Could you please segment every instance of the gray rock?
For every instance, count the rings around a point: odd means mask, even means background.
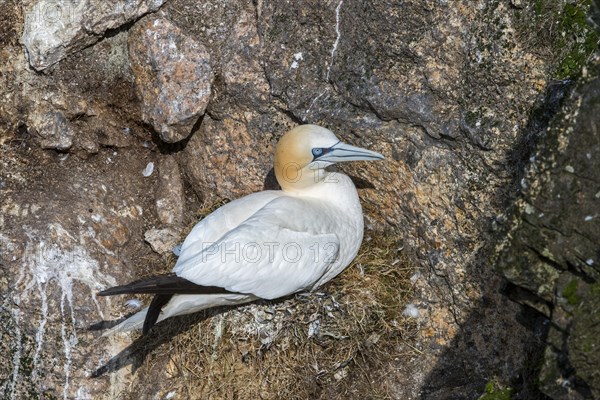
[[[207,110],[214,119],[221,119],[236,113],[240,110],[251,112],[259,111],[268,114],[272,113],[271,87],[265,71],[264,42],[261,31],[265,26],[257,21],[262,10],[250,1],[232,2],[218,2],[207,5],[186,1],[176,0],[165,4],[164,14],[168,14],[171,21],[184,30],[186,34],[196,39],[206,46],[210,54],[215,77],[212,89],[212,97]]]
[[[136,142],[136,136],[144,135],[144,129],[140,126],[143,122],[136,120],[139,113],[139,107],[133,86],[134,79],[130,68],[127,47],[128,32],[124,31],[106,38],[96,45],[75,53],[55,66],[52,72],[52,80],[64,82],[65,86],[58,92],[52,96],[52,106],[64,111],[77,133],[72,151],[80,156],[85,157],[92,153],[97,153],[100,147],[124,148]],[[39,80],[47,77],[44,75],[37,75]],[[112,107],[116,103],[119,107]],[[65,97],[65,93],[71,94]]]
[[[224,198],[233,199],[249,193],[263,189],[266,177],[271,166],[263,161],[272,159],[269,137],[258,137],[259,146],[252,146],[253,140],[253,133],[261,130],[256,126],[261,118],[254,113],[244,113],[247,120],[248,126],[237,121],[230,117],[220,120],[214,120],[208,116],[204,118],[203,122],[197,134],[193,135],[182,154],[183,168],[188,180],[200,198],[209,203],[215,202]]]
[[[103,34],[94,33],[129,19],[126,12],[113,16],[115,2],[74,2],[77,17],[55,32],[30,18],[39,1],[7,2],[0,9],[0,179],[4,184],[0,209],[0,241],[4,241],[0,271],[2,351],[9,358],[0,364],[0,393],[7,398],[77,398],[177,396],[259,398],[279,383],[307,390],[296,396],[322,398],[369,396],[409,399],[478,398],[492,375],[503,386],[517,381],[529,386],[535,380],[522,373],[535,357],[540,336],[515,321],[523,308],[500,294],[504,281],[485,263],[494,242],[490,224],[504,209],[519,164],[506,156],[522,150],[530,111],[555,70],[572,64],[561,57],[586,37],[583,31],[556,35],[556,21],[564,21],[566,6],[582,22],[580,2],[547,0],[539,12],[532,1],[519,10],[508,1],[439,0],[367,1],[352,0],[285,2],[168,0],[159,12],[179,29],[176,37],[205,45],[214,76],[208,109],[191,138],[170,145],[153,139],[154,121],[141,117],[160,95],[153,70],[137,86],[149,92],[138,96],[130,64],[158,46],[143,40],[138,29],[145,21]],[[97,338],[83,328],[96,321],[116,319],[131,311],[113,299],[92,299],[98,287],[168,271],[171,266],[142,241],[149,226],[165,227],[156,210],[157,173],[147,178],[141,174],[150,159],[160,168],[165,158],[176,158],[187,186],[198,195],[185,197],[185,210],[204,213],[227,200],[273,185],[271,167],[273,148],[282,132],[303,121],[325,125],[349,142],[385,153],[386,162],[341,166],[356,179],[369,228],[391,228],[404,240],[403,253],[422,273],[413,288],[420,315],[411,337],[382,335],[374,348],[390,348],[390,359],[381,359],[367,349],[342,369],[348,377],[332,384],[339,358],[313,369],[314,360],[305,360],[297,352],[295,368],[273,368],[272,354],[314,344],[284,332],[265,347],[250,334],[236,335],[247,327],[241,322],[223,338],[232,357],[217,357],[208,364],[194,364],[190,375],[170,357],[175,350],[179,359],[192,352],[158,344],[165,336],[145,338],[117,367],[133,362],[137,374],[123,368],[91,381],[88,374],[120,350],[129,337]],[[42,239],[60,254],[93,266],[89,280],[71,279],[73,319],[58,279],[38,283],[30,255]],[[50,112],[61,112],[76,133],[71,150],[82,159],[40,150],[35,135],[37,119]],[[532,290],[551,299],[552,287],[571,288],[564,270],[519,277]],[[60,60],[46,75],[31,71],[18,40],[23,15],[31,62],[40,69]],[[192,111],[184,129],[168,131],[162,140],[171,141],[188,136],[202,108]],[[318,353],[346,356],[339,346],[356,340],[330,340]],[[182,87],[195,85],[196,73],[170,76]],[[549,315],[551,303],[537,296],[525,300]],[[587,173],[576,162],[560,166],[565,176]],[[569,315],[566,311],[552,319],[563,331]],[[155,248],[173,236],[165,231],[156,233]],[[45,315],[48,320],[41,344],[35,338]],[[393,332],[404,320],[385,321],[385,332]],[[236,381],[245,383],[243,394],[228,378],[233,367]],[[62,224],[60,235],[47,227],[49,221]],[[515,387],[515,398],[536,398]],[[163,221],[176,220],[179,211],[169,210]],[[337,333],[322,319],[321,332]],[[168,60],[171,50],[149,57]],[[54,277],[61,277],[59,270],[46,263]],[[583,295],[587,286],[578,284],[576,290]],[[35,29],[47,35],[36,41]],[[560,255],[556,246],[548,249],[553,256]],[[48,314],[44,314],[43,299],[48,299]],[[172,112],[174,122],[185,113]],[[84,258],[74,257],[82,246]],[[141,360],[152,350],[152,360]],[[560,50],[551,42],[560,39]],[[559,329],[556,344],[564,337]],[[572,363],[583,366],[583,357]]]
[[[553,399],[579,399],[600,397],[600,375],[597,370],[600,362],[600,319],[596,311],[600,305],[600,267],[598,250],[600,242],[600,220],[598,216],[598,191],[600,187],[600,146],[597,129],[597,117],[600,112],[600,65],[591,66],[594,78],[591,82],[580,85],[566,102],[563,109],[535,150],[527,167],[523,194],[516,204],[516,208],[509,233],[501,248],[498,265],[503,274],[515,287],[511,291],[515,300],[533,307],[550,319],[549,344],[545,351],[539,379],[541,389]]]
[[[50,149],[54,149],[62,151],[70,149],[72,145],[75,134],[69,122],[63,113],[58,111],[44,113],[40,118],[35,121],[32,127],[36,130],[40,138],[40,143],[43,148]]]
[[[183,183],[179,167],[174,157],[165,157],[160,162],[158,169],[158,186],[156,192],[156,207],[159,219],[163,224],[170,225],[181,225],[184,221],[184,207],[185,197]]]
[[[36,70],[41,71],[57,63],[68,55],[94,43],[101,39],[103,34],[108,30],[117,28],[140,17],[149,12],[156,11],[166,0],[141,0],[108,2],[92,0],[79,0],[64,2],[59,2],[52,0],[37,0],[25,13],[24,31],[21,40],[25,48],[30,65]]]
[[[0,286],[1,360],[0,373],[2,398],[27,398],[44,397],[65,398],[101,398],[106,395],[108,385],[91,382],[90,375],[114,349],[113,345],[98,339],[97,333],[87,329],[100,320],[113,318],[105,300],[95,296],[97,292],[110,286],[138,278],[137,273],[126,265],[137,265],[136,257],[149,257],[154,254],[143,242],[144,220],[157,223],[150,215],[144,216],[141,210],[153,207],[153,197],[143,193],[152,193],[152,185],[138,174],[144,163],[133,150],[121,150],[108,165],[106,153],[83,161],[76,157],[57,157],[32,145],[31,151],[4,153],[0,159],[0,178],[8,188],[2,192],[2,208],[0,212]],[[26,166],[27,181],[22,180],[22,167]],[[5,289],[4,272],[12,287]]]
[[[145,232],[144,237],[145,241],[150,244],[150,245],[155,252],[163,255],[171,253],[173,248],[180,242],[181,237],[181,233],[179,230],[171,228],[166,228],[162,229],[152,229]]]
[[[210,56],[202,44],[186,35],[183,31],[164,18],[142,20],[131,30],[129,40],[129,53],[138,95],[142,103],[142,119],[153,126],[164,142],[174,143],[188,137],[197,121],[203,115],[211,95],[212,70],[210,64]]]
[[[306,15],[308,22],[302,19],[292,20],[286,18],[290,7],[297,13],[302,13],[303,5],[264,4],[260,20],[265,22],[262,36],[276,35],[278,40],[265,42],[268,53],[267,63],[272,66],[266,69],[274,94],[283,99],[298,118],[305,120],[317,119],[328,114],[335,114],[341,103],[348,103],[385,121],[399,120],[424,127],[427,133],[437,138],[442,134],[442,126],[453,120],[458,120],[457,107],[441,100],[440,96],[455,96],[460,90],[456,79],[464,72],[455,69],[462,61],[459,41],[445,41],[444,37],[452,37],[458,33],[452,24],[439,25],[434,29],[414,29],[415,25],[431,26],[436,17],[417,2],[372,3],[367,7],[358,1],[330,2],[321,15]],[[402,13],[388,12],[394,7],[402,8]],[[318,29],[306,29],[307,24],[321,27]],[[440,59],[440,53],[444,53],[444,63]],[[303,35],[295,35],[296,31],[303,31]],[[299,54],[303,60],[296,60]],[[410,20],[404,17],[411,14]]]

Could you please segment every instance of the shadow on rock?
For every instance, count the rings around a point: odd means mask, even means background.
[[[459,325],[459,331],[451,342],[445,346],[433,369],[424,382],[419,400],[462,399],[519,399],[536,400],[549,399],[538,388],[538,378],[543,360],[550,324],[545,316],[528,307],[516,303],[513,285],[509,283],[495,271],[493,257],[495,244],[504,239],[506,226],[495,233],[489,226],[481,231],[487,232],[487,245],[478,251],[474,259],[479,261],[468,266],[469,281],[478,286],[483,296],[479,302],[466,307],[459,302],[453,305],[459,309],[470,309],[467,320]],[[497,200],[509,213],[517,197],[521,195],[521,181],[525,175],[525,168],[535,154],[539,141],[545,138],[546,131],[553,118],[558,112],[571,87],[571,81],[558,81],[549,84],[545,96],[531,113],[523,138],[508,155],[507,164],[515,166],[512,185],[508,193],[501,188],[497,193]],[[461,287],[447,281],[447,288],[453,292]],[[432,275],[436,275],[435,266],[431,265]],[[455,293],[446,295],[455,301]],[[523,253],[516,256],[523,258]]]
[[[203,321],[230,310],[235,307],[226,307],[193,314],[170,318],[161,322],[153,327],[148,334],[139,337],[123,350],[112,358],[105,364],[92,373],[91,378],[98,378],[108,373],[117,371],[129,365],[133,365],[132,372],[134,372],[141,366],[148,355],[161,345],[169,341],[176,336],[187,331]],[[122,321],[104,321],[90,326],[89,330],[97,330],[116,325]]]
[[[200,323],[206,320],[235,309],[253,304],[277,304],[293,297],[295,295],[291,295],[273,300],[258,300],[253,302],[225,307],[219,307],[201,312],[169,318],[153,326],[148,333],[137,338],[128,346],[91,374],[91,378],[98,378],[108,373],[115,372],[129,365],[133,365],[132,373],[142,366],[147,356],[161,345],[169,341],[178,335],[183,333],[196,326]],[[113,327],[128,317],[115,321],[102,321],[89,327],[89,331],[96,331]]]
[[[536,388],[537,376],[543,355],[548,328],[547,319],[534,311],[513,303],[506,298],[494,299],[483,299],[483,304],[475,310],[461,327],[460,332],[448,346],[423,384],[419,400],[467,400],[481,398],[497,399],[504,398],[530,400],[542,400],[549,399]],[[512,377],[509,385],[497,383],[507,377]],[[521,326],[515,326],[513,318],[517,320]],[[502,293],[489,294],[498,298]],[[499,397],[484,397],[489,394]],[[497,289],[494,284],[491,289]]]

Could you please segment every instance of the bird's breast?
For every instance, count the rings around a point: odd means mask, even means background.
[[[328,271],[317,283],[315,287],[322,285],[343,271],[352,261],[356,257],[362,242],[364,230],[364,223],[362,209],[356,189],[350,178],[340,173],[336,173],[311,188],[312,192],[307,195],[320,211],[315,213],[314,217],[320,228],[336,235],[339,240],[339,252],[337,258],[331,265]]]

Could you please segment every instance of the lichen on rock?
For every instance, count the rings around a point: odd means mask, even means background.
[[[524,188],[521,197],[515,204],[515,212],[498,260],[498,266],[506,278],[519,290],[525,289],[529,296],[518,295],[514,298],[536,308],[550,321],[547,346],[540,371],[540,388],[553,399],[567,398],[580,399],[600,396],[600,376],[596,373],[600,355],[596,338],[600,336],[598,316],[592,310],[598,303],[597,281],[600,277],[598,246],[600,242],[600,219],[597,219],[600,160],[597,156],[600,150],[596,125],[600,101],[600,68],[597,60],[589,66],[589,77],[581,82],[565,102],[563,108],[539,143],[527,168]]]

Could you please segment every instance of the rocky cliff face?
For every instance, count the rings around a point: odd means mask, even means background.
[[[355,396],[375,390],[395,398],[473,398],[484,393],[486,383],[501,389],[511,386],[525,397],[532,388],[526,374],[529,355],[534,356],[539,334],[515,321],[522,309],[499,294],[503,282],[486,260],[493,246],[493,225],[513,190],[519,160],[512,156],[521,148],[532,109],[541,100],[551,76],[572,74],[588,55],[593,38],[585,22],[586,2],[462,1],[408,1],[198,2],[187,0],[116,2],[28,0],[6,2],[0,13],[0,84],[0,158],[1,331],[3,351],[0,387],[5,397],[138,398],[140,393],[159,396],[276,397],[277,381],[305,389],[312,397]],[[320,368],[309,356],[296,358],[296,368],[280,368],[271,357],[285,350],[303,354],[299,349],[319,347],[326,336],[315,338],[315,317],[306,318],[313,331],[302,341],[293,341],[307,326],[285,320],[293,329],[281,330],[282,319],[262,319],[270,304],[229,312],[223,317],[238,336],[221,358],[214,357],[210,384],[202,381],[208,370],[182,370],[172,366],[173,353],[139,358],[127,349],[117,361],[108,360],[132,341],[130,337],[106,339],[86,329],[97,321],[116,319],[134,310],[137,303],[95,298],[97,290],[169,268],[170,250],[206,207],[273,185],[271,155],[279,135],[300,122],[326,125],[348,142],[382,152],[386,163],[349,166],[344,170],[355,178],[365,210],[369,235],[395,231],[412,279],[413,317],[392,318],[354,347],[351,356],[334,356],[330,367]],[[396,332],[386,358],[369,358],[369,352],[387,340],[384,332]],[[264,334],[252,329],[258,318],[273,332],[266,347]],[[401,338],[396,327],[416,325],[415,334]],[[344,338],[325,342],[334,355]],[[170,345],[166,339],[142,345],[164,349]],[[106,365],[104,376],[89,380],[91,373]],[[309,306],[294,313],[283,307],[299,322]],[[310,315],[327,315],[329,302]],[[369,273],[352,276],[366,286]],[[400,263],[385,264],[399,277]],[[225,376],[234,369],[239,379],[232,383]],[[217,338],[221,319],[215,318],[213,331]],[[198,388],[185,393],[185,385]]]
[[[587,71],[587,75],[570,96],[533,154],[522,183],[523,194],[516,203],[515,218],[505,241],[500,246],[499,268],[511,282],[510,293],[514,299],[536,309],[546,317],[549,330],[540,378],[541,387],[550,397],[575,399],[596,398],[600,397],[600,378],[597,367],[600,363],[598,340],[600,289],[597,282],[600,275],[598,264],[600,237],[600,222],[598,215],[600,200],[599,164],[600,138],[597,127],[600,98],[600,82],[597,60]]]

